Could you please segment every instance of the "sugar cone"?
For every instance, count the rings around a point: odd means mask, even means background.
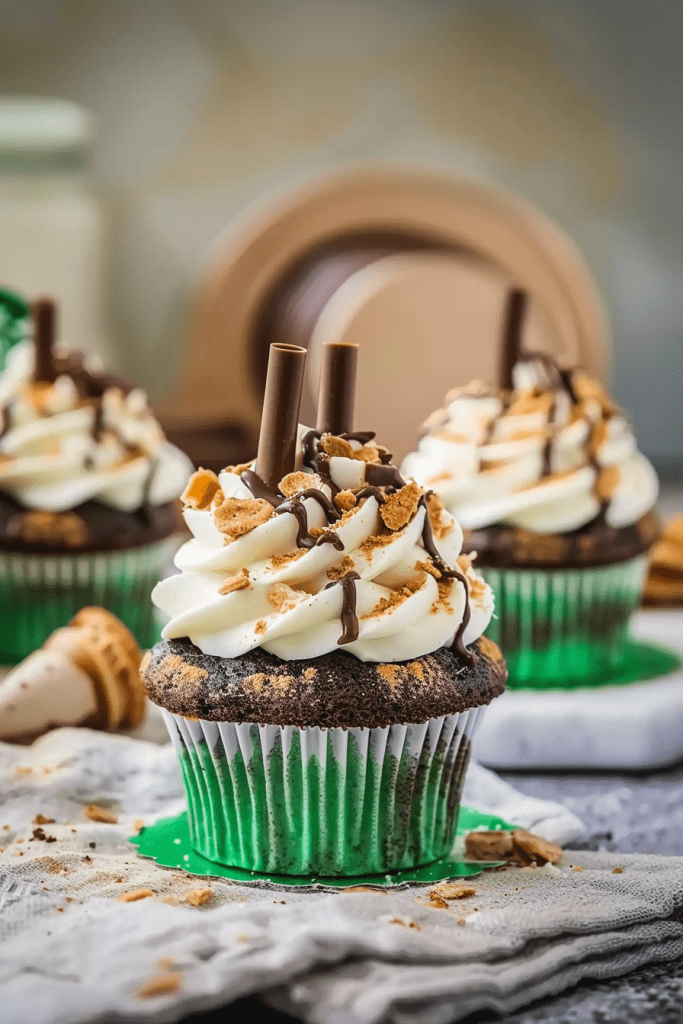
[[[0,685],[0,739],[30,739],[58,725],[81,725],[110,730],[135,727],[141,723],[145,712],[145,693],[139,672],[142,653],[132,635],[115,616],[101,608],[85,608],[65,627],[54,632],[40,649],[15,668]]]
[[[0,740],[29,740],[56,726],[89,724],[95,719],[98,709],[98,702],[93,679],[65,655],[57,651],[38,650],[10,672],[0,685]]]

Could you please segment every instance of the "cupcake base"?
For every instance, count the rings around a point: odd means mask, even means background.
[[[187,813],[183,812],[175,817],[163,819],[143,829],[129,840],[137,849],[138,855],[152,859],[159,865],[202,877],[220,877],[255,887],[284,887],[302,890],[325,890],[334,891],[340,888],[357,887],[381,889],[403,887],[409,884],[427,884],[479,875],[483,870],[501,865],[502,861],[485,862],[464,860],[461,845],[456,839],[456,847],[446,856],[429,865],[376,875],[370,874],[350,878],[343,876],[310,876],[300,877],[256,872],[219,864],[202,857],[193,847],[190,839]],[[459,817],[458,836],[476,829],[501,829],[512,830],[515,826],[496,816],[484,813],[464,806]]]
[[[37,649],[54,630],[66,625],[84,606],[101,606],[113,613],[129,628],[142,648],[151,647],[159,637],[159,630],[150,596],[151,590],[165,570],[178,544],[178,537],[172,536],[150,544],[111,553],[76,554],[39,554],[0,552],[0,664],[14,665]]]
[[[319,729],[194,721],[163,712],[180,761],[188,797],[188,820],[191,845],[203,857],[216,863],[291,876],[354,876],[395,871],[433,862],[449,853],[455,840],[461,789],[470,754],[472,734],[483,709],[477,708],[417,725],[399,725],[370,729]]]

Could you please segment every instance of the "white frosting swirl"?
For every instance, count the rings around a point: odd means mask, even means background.
[[[462,531],[438,500],[427,507],[414,483],[398,492],[408,508],[404,522],[393,520],[394,530],[382,522],[392,505],[390,488],[378,487],[388,503],[381,505],[373,494],[355,499],[350,492],[364,487],[368,463],[359,458],[332,456],[328,464],[331,480],[344,491],[336,504],[349,507],[339,519],[331,522],[317,499],[302,495],[302,490],[312,486],[331,499],[333,489],[309,469],[293,484],[306,513],[308,528],[317,540],[321,531],[338,538],[339,549],[331,543],[297,547],[299,524],[291,510],[277,513],[265,502],[258,504],[236,471],[224,470],[211,486],[210,475],[201,471],[193,477],[196,494],[207,484],[206,498],[185,509],[185,520],[194,537],[180,549],[175,562],[181,572],[160,582],[152,593],[155,604],[171,618],[163,632],[165,638],[187,637],[206,654],[234,658],[259,646],[284,660],[314,658],[341,648],[363,661],[392,662],[416,658],[451,644],[458,633],[465,644],[471,644],[485,630],[493,611],[493,594],[464,558],[457,563],[468,584],[439,576],[421,538],[428,513],[438,554],[448,566],[455,567],[461,549]],[[337,580],[350,573],[358,574],[354,583],[357,638],[340,646],[344,586]],[[250,515],[258,524],[236,536],[220,531],[228,511],[236,509],[244,528]],[[281,483],[283,493],[293,494],[290,477]],[[361,442],[351,441],[353,452],[361,450]],[[469,608],[467,628],[460,629]]]
[[[509,394],[493,393],[476,384],[447,396],[447,405],[427,421],[428,432],[420,440],[418,450],[405,458],[402,468],[424,486],[435,489],[466,530],[495,525],[515,526],[537,533],[566,533],[587,525],[604,509],[606,524],[616,528],[634,524],[656,504],[659,483],[652,465],[638,450],[629,423],[597,383],[575,370],[569,375],[570,389],[555,378],[551,361],[518,362],[514,373],[515,390]]]
[[[25,342],[12,349],[0,381],[0,399],[5,421],[0,444],[0,490],[12,495],[26,508],[62,513],[92,499],[125,511],[134,511],[146,501],[158,507],[179,497],[192,467],[186,456],[167,442],[140,388],[126,394],[114,385],[105,389],[101,399],[101,428],[94,431],[98,403],[80,395],[74,380],[66,373],[59,375],[53,384],[35,384],[32,379],[34,357],[32,344]],[[100,367],[89,367],[95,378]]]

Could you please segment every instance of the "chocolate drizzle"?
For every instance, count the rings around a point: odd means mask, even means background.
[[[315,500],[323,511],[329,523],[339,521],[341,515],[332,500],[319,488],[307,488],[288,498],[271,488],[251,469],[240,473],[240,479],[254,496],[269,502],[277,515],[289,513],[297,519],[297,547],[308,549],[331,542],[337,550],[345,550],[342,540],[334,530],[327,530],[315,535],[310,532],[305,502],[306,497]],[[471,617],[468,583],[465,576],[458,569],[449,567],[440,556],[434,541],[426,498],[424,493],[419,500],[419,506],[424,508],[425,514],[422,535],[422,544],[439,574],[443,579],[454,579],[463,585],[465,600],[463,615],[452,645],[453,650],[471,669],[476,663],[476,656],[464,646],[463,636]],[[365,485],[353,492],[357,503],[368,497],[374,497],[380,506],[384,504],[388,495],[407,485],[397,467],[384,463],[365,465]],[[356,572],[349,572],[328,584],[325,589],[340,584],[343,589],[343,601],[341,617],[343,632],[337,644],[344,645],[355,641],[360,633],[356,608],[356,581],[360,578]],[[329,477],[329,457],[317,449],[321,434],[315,430],[309,430],[301,439],[304,465],[316,473],[330,489],[333,497],[342,490]],[[367,431],[339,435],[345,440],[365,444],[374,439],[375,434]]]
[[[422,542],[434,565],[442,577],[454,579],[461,583],[464,589],[465,601],[462,620],[455,635],[452,648],[466,663],[471,668],[476,664],[476,656],[464,646],[463,636],[471,618],[471,610],[469,596],[469,590],[466,578],[458,569],[448,567],[439,554],[434,541],[427,503],[427,493],[420,497],[420,505],[425,508],[425,513],[422,537]]]
[[[356,582],[360,577],[357,573],[352,571],[326,585],[325,590],[337,585],[341,585],[343,592],[341,619],[343,631],[337,643],[341,646],[351,643],[358,639],[359,633],[359,623],[356,611],[356,603],[357,599]]]

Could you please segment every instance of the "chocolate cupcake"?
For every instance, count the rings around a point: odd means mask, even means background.
[[[148,592],[177,547],[178,520],[174,504],[192,467],[180,451],[167,443],[142,391],[104,372],[96,361],[77,352],[53,348],[55,309],[51,301],[42,299],[34,307],[34,344],[25,339],[10,349],[0,383],[0,661],[14,664],[37,648],[53,630],[63,625],[84,605],[102,605],[114,613],[133,631],[141,645],[150,646],[158,636]]]
[[[512,684],[538,687],[609,681],[610,672],[623,657],[630,615],[640,601],[648,563],[648,553],[660,531],[655,509],[659,483],[651,463],[638,451],[629,422],[600,385],[578,369],[564,368],[544,353],[519,353],[522,300],[517,292],[509,302],[517,330],[506,335],[508,378],[499,388],[476,383],[448,394],[444,409],[430,417],[416,452],[407,457],[402,467],[426,487],[434,488],[464,528],[464,550],[476,556],[476,564],[497,595],[497,616],[489,632],[505,651]]]
[[[190,835],[195,849],[210,860],[259,872],[312,876],[359,875],[412,867],[448,854],[455,838],[459,800],[474,727],[483,707],[504,688],[506,667],[496,646],[482,636],[494,609],[491,591],[461,554],[461,529],[436,496],[403,479],[372,433],[352,433],[350,401],[354,349],[327,347],[317,430],[297,430],[300,386],[286,376],[293,363],[299,381],[306,350],[273,345],[258,458],[254,464],[226,469],[218,476],[200,469],[184,492],[185,520],[194,537],[176,555],[180,573],[157,584],[152,599],[170,618],[160,643],[146,657],[142,670],[150,698],[162,708],[183,769],[187,792]]]

